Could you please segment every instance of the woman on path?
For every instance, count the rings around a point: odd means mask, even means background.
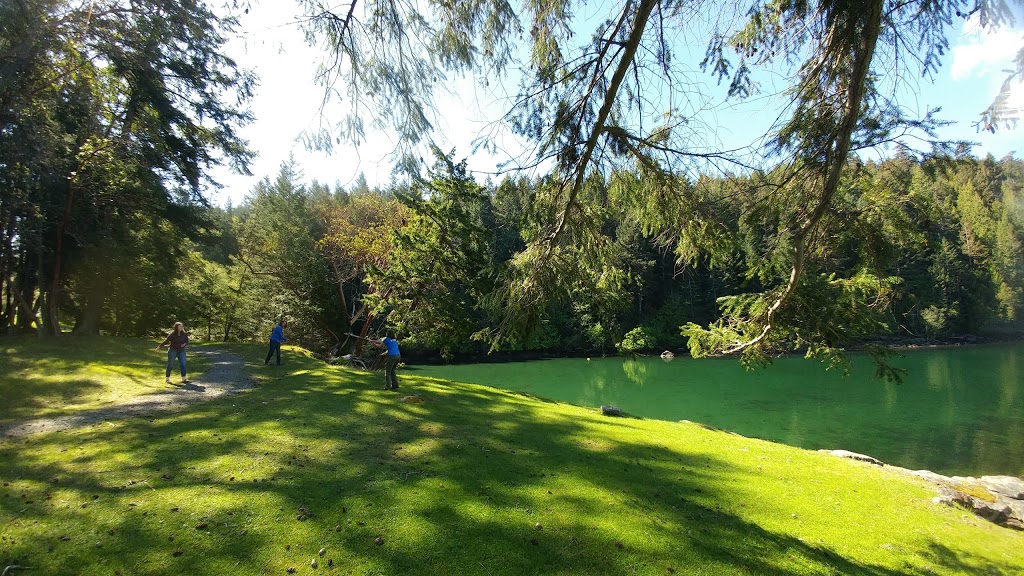
[[[397,390],[399,386],[397,381],[396,370],[397,366],[401,361],[399,346],[393,331],[389,329],[386,333],[386,337],[381,340],[369,341],[378,348],[387,348],[387,355],[385,375],[385,390]]]
[[[270,337],[270,347],[264,364],[268,365],[272,356],[276,354],[276,365],[281,365],[281,343],[288,340],[283,335],[283,330],[287,325],[287,321],[281,320],[274,328]]]
[[[185,348],[189,340],[189,333],[185,331],[182,322],[175,322],[173,331],[169,333],[163,342],[156,347],[157,351],[165,345],[169,345],[168,354],[168,358],[166,367],[165,382],[171,384],[170,376],[175,359],[177,359],[181,376],[181,384],[188,384],[192,382],[186,378],[186,355]]]

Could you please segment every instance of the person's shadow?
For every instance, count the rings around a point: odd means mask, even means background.
[[[191,382],[181,386],[181,389],[186,390],[192,391],[203,392],[206,390],[206,386],[199,385]]]

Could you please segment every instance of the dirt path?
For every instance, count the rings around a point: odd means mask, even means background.
[[[251,389],[255,384],[244,374],[242,357],[230,352],[209,348],[190,351],[190,355],[202,356],[209,360],[210,367],[199,380],[186,385],[179,385],[165,392],[150,394],[134,398],[124,403],[65,416],[41,418],[0,426],[0,436],[19,437],[86,426],[109,420],[118,420],[163,411],[181,410],[195,404],[225,395]]]

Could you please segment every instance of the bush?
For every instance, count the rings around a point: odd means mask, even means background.
[[[635,353],[640,351],[653,349],[658,344],[651,328],[644,326],[640,326],[630,331],[624,335],[622,340],[618,345],[619,351],[623,353]]]

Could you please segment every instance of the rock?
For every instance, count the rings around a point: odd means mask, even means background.
[[[623,416],[623,412],[619,407],[612,405],[601,405],[601,414],[609,416]]]
[[[318,555],[322,557],[324,556],[326,552],[326,548],[321,548],[318,553]]]
[[[939,485],[940,496],[933,499],[934,502],[950,506],[957,505],[967,508],[973,508],[972,498],[968,495],[947,485]]]
[[[315,557],[311,562],[310,564],[311,568],[315,569],[318,568],[319,564],[317,559]]]
[[[870,456],[857,453],[845,450],[832,450],[827,452],[834,456],[852,459],[869,463],[880,466],[884,466],[884,463]]]
[[[994,503],[971,497],[972,509],[975,514],[985,519],[998,524],[1005,524],[1010,517],[1011,513],[1011,507],[998,501]]]
[[[916,470],[909,473],[935,483],[946,485],[952,482],[950,478],[927,470]]]
[[[666,351],[661,352],[660,357],[665,360],[670,360],[674,358],[674,354],[670,351]]]
[[[1024,480],[1015,477],[1007,476],[983,476],[977,480],[983,486],[991,492],[1016,500],[1024,500]]]
[[[1006,526],[1020,530],[1024,530],[1024,500],[1012,499],[1000,500],[1007,504],[1010,509],[1010,514],[1005,523]]]
[[[978,516],[993,523],[1019,530],[1024,530],[1024,499],[1012,497],[1024,495],[1020,491],[1024,486],[1018,486],[1024,483],[1019,478],[1003,476],[988,476],[980,478],[954,476],[946,477],[927,470],[909,471],[907,472],[936,484],[940,495],[932,499],[933,503],[951,506],[956,505],[969,509]]]

